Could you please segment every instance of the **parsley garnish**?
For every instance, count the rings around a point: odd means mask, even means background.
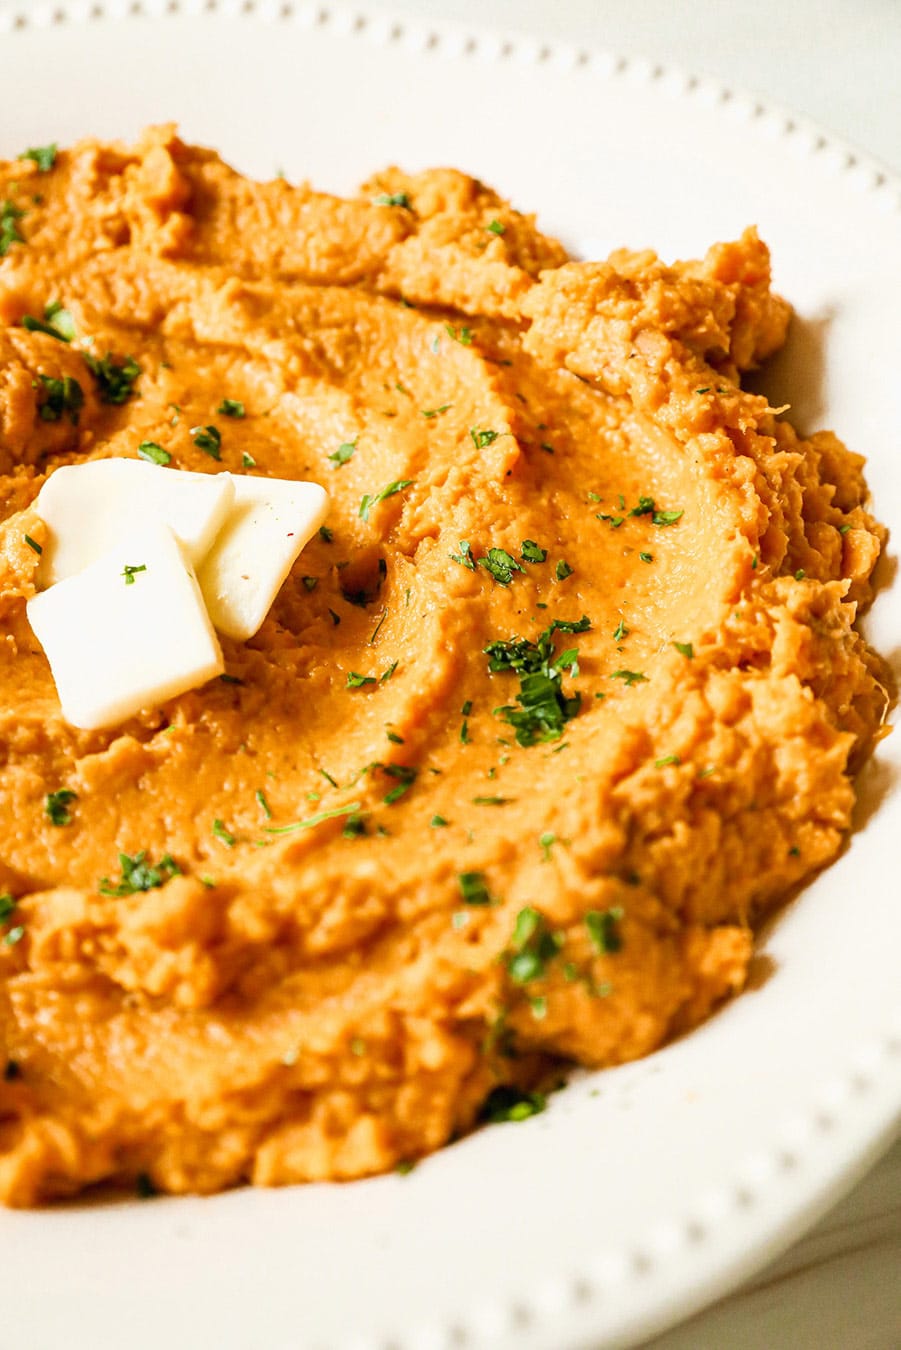
[[[73,425],[77,425],[84,398],[83,390],[77,380],[68,376],[57,378],[40,374],[38,378],[44,387],[38,401],[38,412],[42,420],[55,422],[60,420],[64,413],[68,413]]]
[[[518,912],[511,941],[512,951],[505,954],[505,962],[509,976],[514,983],[521,985],[545,976],[548,962],[557,955],[563,943],[563,936],[551,932],[543,915],[533,907],[529,906]]]
[[[603,911],[589,911],[585,916],[585,924],[594,947],[599,954],[615,954],[622,949],[622,940],[618,925],[623,916],[622,907],[614,907]]]
[[[521,556],[524,561],[532,563],[541,563],[545,561],[547,557],[547,551],[539,546],[535,541],[529,540],[523,540],[521,544]]]
[[[77,792],[64,788],[48,794],[45,800],[45,812],[51,823],[55,826],[65,826],[71,823],[71,816],[68,810],[68,805],[77,799]]]
[[[358,437],[354,441],[343,443],[339,446],[337,450],[328,456],[329,461],[332,462],[335,468],[339,468],[349,461],[354,455],[357,445]]]
[[[612,635],[614,641],[620,641],[630,634],[630,630],[625,624],[622,617]]]
[[[485,875],[479,871],[471,871],[458,874],[458,883],[461,895],[464,903],[475,906],[489,906],[492,902]],[[434,817],[432,824],[437,820],[442,820],[442,817]]]
[[[4,893],[0,898],[0,923],[6,923],[16,908],[16,900],[8,893]]]
[[[566,696],[562,689],[562,671],[568,669],[577,674],[577,650],[572,648],[555,657],[553,638],[554,629],[566,631],[583,631],[590,626],[587,616],[576,623],[555,622],[541,634],[536,643],[522,637],[490,643],[484,650],[489,659],[489,673],[510,672],[518,674],[520,679],[519,707],[505,706],[493,710],[515,728],[517,741],[521,746],[561,739],[564,724],[576,716],[581,705],[581,694]]]
[[[422,410],[421,415],[427,419],[434,419],[451,408],[452,404],[445,404],[434,409],[426,410]]]
[[[221,461],[221,434],[215,426],[211,425],[191,427],[189,434],[193,437],[195,446],[216,461]]]
[[[319,527],[319,536],[324,543],[329,544],[333,541],[333,532],[328,526],[323,525]]]
[[[120,575],[124,577],[126,585],[134,585],[135,574],[146,572],[148,567],[144,564],[140,565],[130,565],[126,564],[123,569]]]
[[[392,194],[380,194],[372,199],[372,204],[391,207],[397,207],[409,210],[411,206],[409,195],[405,192],[400,192]]]
[[[273,813],[262,789],[257,789],[255,793],[255,798],[266,819],[272,819]]]
[[[487,805],[500,806],[511,803],[515,799],[501,796],[477,796],[472,799],[472,803],[478,805]]]
[[[171,463],[172,455],[157,443],[150,441],[144,441],[138,446],[137,453],[139,458],[159,466],[166,466]]]
[[[70,312],[62,306],[61,302],[55,301],[45,306],[44,319],[39,320],[27,314],[22,317],[22,325],[27,331],[40,332],[67,343],[71,342],[76,335],[74,321]]]
[[[509,585],[513,578],[515,572],[525,573],[525,568],[507,551],[498,547],[493,547],[488,550],[487,556],[478,559],[478,564],[488,570],[494,580],[499,584],[505,586]]]
[[[430,822],[430,826],[433,828],[439,828],[446,827],[450,824],[445,818],[438,814],[434,814]]]
[[[547,831],[541,834],[538,841],[543,853],[542,862],[550,861],[550,852],[553,845],[556,841],[556,835],[552,832]]]
[[[245,469],[256,467],[256,461],[250,453],[244,451],[242,454],[242,467]]]
[[[694,655],[693,646],[692,642],[683,643],[675,641],[674,640],[673,645],[677,651],[687,659],[692,659]]]
[[[496,1086],[488,1095],[479,1112],[479,1119],[491,1124],[521,1121],[544,1111],[547,1104],[545,1094],[538,1092],[525,1092],[513,1086]]]
[[[496,219],[494,219],[485,227],[487,231],[499,236],[504,234],[506,229],[505,225]]]
[[[0,205],[0,258],[5,257],[13,243],[25,243],[24,238],[18,228],[18,222],[26,213],[7,198]]]
[[[19,925],[10,929],[5,935],[3,940],[6,946],[11,946],[16,945],[24,937],[25,929],[23,925]]]
[[[346,688],[351,689],[360,688],[369,685],[374,685],[378,682],[375,677],[362,675],[352,671],[347,673],[346,684]]]
[[[43,552],[42,546],[35,541],[30,535],[25,534],[24,539],[27,546],[31,548],[34,552],[40,556]]]
[[[302,577],[302,582],[306,590],[310,592],[314,590],[318,584],[318,577],[306,575]]]
[[[415,480],[397,480],[387,485],[374,495],[365,494],[361,500],[359,511],[359,516],[368,523],[371,509],[379,503],[411,486]]]
[[[491,445],[499,437],[500,433],[490,429],[480,429],[474,427],[470,429],[470,436],[476,448],[481,449]]]
[[[804,569],[797,569],[794,574],[794,579],[799,580],[804,579],[806,574]]]
[[[653,562],[653,555],[647,552],[640,552],[639,554],[640,560],[646,563],[650,563]]]
[[[564,580],[573,574],[573,568],[564,559],[557,562],[555,571],[557,580],[560,581]]]
[[[622,679],[628,687],[630,687],[641,682],[647,682],[647,677],[642,673],[623,669],[614,672],[608,677],[611,679]]]
[[[654,511],[652,518],[652,523],[656,526],[670,526],[675,524],[684,514],[684,510],[668,510],[666,511]]]
[[[640,516],[653,513],[655,506],[654,498],[639,495],[638,505],[629,512],[629,516]]]
[[[383,683],[391,679],[397,668],[398,664],[398,660],[395,660],[381,675],[378,682]]]
[[[621,516],[615,516],[603,513],[596,513],[596,517],[598,520],[607,521],[610,525],[612,529],[619,528],[622,524],[625,518]]]
[[[216,410],[218,414],[237,419],[244,418],[246,412],[244,403],[242,401],[226,398],[221,401]]]
[[[215,818],[211,830],[212,835],[230,848],[234,846],[237,841],[235,836],[225,825],[221,819]]]
[[[88,353],[82,353],[86,363],[98,382],[101,402],[116,405],[124,404],[134,393],[134,383],[141,373],[141,369],[137,362],[129,355],[121,365],[113,361],[111,353],[107,352],[106,357],[101,360]]]
[[[405,743],[403,738],[391,729],[387,729],[386,732],[386,737],[391,743],[401,745]]]
[[[407,793],[418,777],[418,771],[415,767],[396,764],[380,764],[375,767],[380,768],[385,774],[397,780],[395,786],[382,798],[385,804],[391,805]]]
[[[452,560],[472,571],[476,571],[476,564],[472,556],[470,543],[465,540],[459,541],[460,554],[455,556],[452,552],[449,556]]]
[[[457,341],[464,346],[471,346],[473,340],[471,330],[467,327],[462,327],[458,330],[449,323],[445,325],[445,330],[451,338]]]
[[[366,829],[365,817],[360,813],[356,813],[348,816],[342,830],[342,837],[351,839],[365,836],[367,832]]]
[[[51,170],[55,163],[58,148],[55,142],[43,147],[29,148],[17,157],[21,160],[30,160],[34,162],[41,173],[45,173]]]
[[[99,892],[104,895],[122,897],[164,886],[173,876],[181,874],[181,869],[168,852],[162,855],[157,865],[152,865],[148,860],[147,852],[143,850],[132,856],[122,853],[118,854],[121,871],[121,881],[113,883],[106,877],[102,878],[99,884]]]
[[[671,754],[655,760],[655,768],[661,768],[673,765],[677,766],[681,764],[681,759],[679,755],[675,754]]]
[[[282,827],[265,827],[266,833],[283,834],[311,828],[325,821],[340,817],[353,815],[359,812],[361,808],[361,802],[355,802],[347,805],[322,812],[300,821]],[[330,780],[336,786],[335,780]]]

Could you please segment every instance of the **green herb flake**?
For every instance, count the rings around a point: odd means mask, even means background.
[[[557,562],[555,570],[556,580],[563,581],[573,574],[574,569],[570,566],[566,560],[561,560]]]
[[[16,908],[16,901],[9,893],[0,894],[0,923],[6,923]]]
[[[577,650],[573,648],[556,656],[554,651],[553,634],[557,629],[569,632],[584,631],[591,625],[586,616],[576,622],[555,621],[541,633],[536,643],[523,637],[490,643],[483,649],[487,656],[489,673],[514,673],[520,678],[519,707],[505,705],[493,711],[514,727],[518,744],[525,746],[561,739],[565,723],[576,716],[581,704],[581,694],[565,695],[562,688],[562,671],[569,668],[574,676],[577,672]]]
[[[471,330],[467,327],[462,327],[458,330],[449,323],[445,325],[445,330],[450,337],[464,346],[471,346],[473,341]]]
[[[348,839],[355,839],[366,835],[366,825],[364,816],[360,813],[354,813],[346,818],[342,831],[342,837]]]
[[[506,226],[495,218],[484,228],[488,231],[498,236],[502,236],[506,230]]]
[[[470,436],[477,450],[488,447],[496,441],[501,433],[495,431],[490,429],[480,429],[474,427],[470,429]]]
[[[643,682],[647,682],[648,677],[642,673],[623,669],[611,673],[609,679],[622,679],[628,687]]]
[[[681,764],[681,759],[679,755],[675,754],[671,754],[655,760],[655,768],[661,768],[669,766],[677,766]]]
[[[389,728],[386,732],[386,736],[389,741],[394,744],[401,745],[405,743],[403,738]]]
[[[596,519],[608,522],[612,529],[618,529],[623,523],[625,517],[602,513],[596,513]]]
[[[69,804],[77,800],[77,794],[74,790],[63,788],[48,794],[45,800],[45,813],[52,825],[61,827],[70,824],[72,819],[68,809]]]
[[[623,909],[617,906],[603,911],[590,911],[586,913],[584,922],[595,950],[600,954],[615,954],[622,949],[622,939],[619,926],[623,916]]]
[[[383,671],[379,678],[379,683],[384,683],[391,679],[398,666],[399,663],[396,659],[392,664]]]
[[[221,461],[221,434],[215,426],[211,425],[191,427],[189,434],[193,437],[195,446],[214,460]]]
[[[85,361],[98,383],[100,402],[115,405],[122,405],[135,393],[134,384],[141,373],[141,368],[133,357],[129,356],[120,365],[114,361],[109,351],[105,358],[99,359],[88,353],[82,353]]]
[[[665,511],[654,511],[652,518],[653,525],[662,527],[667,526],[671,526],[678,522],[684,514],[684,510],[669,510]]]
[[[243,419],[246,414],[245,404],[242,401],[226,398],[221,401],[216,410],[217,414],[236,419]]]
[[[653,563],[653,555],[648,552],[640,552],[639,555],[640,560],[645,563]]]
[[[482,805],[501,806],[512,803],[515,799],[502,796],[477,796],[472,799],[472,803],[476,805]]]
[[[132,565],[126,564],[123,569],[120,575],[124,577],[126,585],[133,585],[137,574],[143,573],[148,570],[146,565]]]
[[[242,468],[247,469],[256,467],[257,462],[253,456],[245,450],[242,454]]]
[[[471,547],[469,542],[462,539],[459,543],[460,552],[457,556],[452,553],[449,555],[452,560],[472,571],[476,571],[476,563],[472,556]]]
[[[533,907],[529,906],[519,911],[515,923],[511,943],[512,951],[506,953],[505,960],[509,977],[515,984],[522,985],[546,976],[548,963],[558,954],[563,942],[562,936],[551,932],[543,915]]]
[[[496,583],[505,586],[510,585],[515,572],[525,573],[525,568],[507,551],[498,547],[493,547],[488,550],[487,556],[478,559],[478,564],[488,571]]]
[[[395,779],[395,786],[382,798],[385,804],[392,805],[408,792],[417,779],[419,771],[415,767],[397,764],[383,764],[378,766],[386,775]]]
[[[345,687],[349,689],[355,689],[370,685],[376,685],[377,681],[376,677],[363,675],[351,671],[347,674]]]
[[[794,573],[794,580],[800,580],[805,578],[806,574],[804,569],[797,569]]]
[[[397,192],[399,193],[388,194],[382,193],[371,199],[373,205],[393,207],[411,210],[411,204],[409,196],[406,192]]]
[[[414,480],[396,480],[387,485],[374,495],[365,494],[361,500],[358,514],[365,522],[369,521],[371,509],[378,504],[388,498],[401,492],[413,484]]]
[[[336,469],[349,462],[355,453],[359,437],[350,442],[341,443],[336,451],[328,455],[328,459]]]
[[[450,404],[445,404],[433,409],[425,410],[421,410],[421,415],[427,419],[434,419],[449,410],[453,406]]]
[[[543,563],[548,556],[547,551],[540,546],[534,541],[526,539],[521,542],[521,556],[524,561],[531,563]]]
[[[361,802],[356,802],[322,812],[308,818],[285,826],[275,827],[265,827],[267,833],[274,834],[284,834],[312,828],[328,820],[356,814],[361,810]],[[330,779],[333,785],[337,787],[336,783]]]
[[[181,874],[181,869],[169,853],[164,853],[156,865],[151,864],[146,850],[142,850],[133,856],[122,853],[118,854],[121,873],[121,880],[115,883],[105,876],[98,884],[100,894],[121,898],[129,895],[162,887],[174,876]]]
[[[458,882],[460,893],[465,904],[482,907],[492,905],[492,899],[487,884],[485,874],[479,871],[469,871],[458,874]]]
[[[43,320],[39,320],[27,314],[22,317],[22,325],[27,331],[40,332],[69,344],[76,337],[76,331],[73,317],[70,311],[64,308],[61,302],[55,301],[45,307]]]
[[[43,547],[39,544],[29,535],[25,533],[24,540],[27,546],[39,556],[43,553]]]
[[[843,536],[847,534],[852,528],[851,524],[845,524],[839,526],[839,534]]]
[[[627,637],[631,631],[625,624],[622,617],[612,635],[614,641],[620,641]]]
[[[648,496],[640,495],[637,506],[633,508],[629,511],[629,516],[634,517],[639,517],[644,515],[653,513],[655,508],[655,502],[653,498]],[[620,498],[622,505],[624,499]]]
[[[24,244],[25,240],[18,227],[18,222],[26,213],[7,198],[0,205],[0,258],[5,257],[14,243]]]
[[[169,465],[172,459],[172,455],[157,443],[150,441],[143,441],[138,447],[137,452],[138,458],[162,467]]]
[[[237,842],[236,837],[225,825],[221,819],[215,818],[211,830],[212,835],[230,848],[234,846]]]
[[[492,1089],[479,1111],[479,1119],[487,1123],[494,1124],[510,1122],[519,1122],[543,1112],[547,1106],[546,1096],[539,1092],[525,1092],[510,1086],[499,1086]]]
[[[56,143],[52,143],[46,146],[30,148],[18,155],[19,160],[29,160],[35,163],[39,172],[44,173],[49,172],[54,166],[57,157],[58,147]]]
[[[447,819],[436,813],[431,819],[430,824],[430,828],[441,828],[448,827],[449,823]]]
[[[693,644],[690,642],[683,643],[674,641],[673,646],[682,656],[688,659],[693,659],[694,655]]]
[[[409,1175],[415,1169],[416,1165],[415,1160],[407,1159],[401,1159],[395,1164],[394,1171],[401,1176]]]
[[[42,387],[38,401],[38,414],[42,420],[50,422],[59,421],[67,413],[73,425],[77,425],[84,402],[84,393],[78,381],[68,376],[57,378],[40,374],[38,378]]]
[[[262,789],[255,790],[255,798],[266,819],[272,819],[273,813],[265,795]]]
[[[23,925],[17,925],[9,930],[5,935],[3,940],[6,946],[14,946],[25,936],[25,929]]]
[[[542,862],[546,862],[550,860],[551,852],[552,847],[556,841],[556,837],[555,833],[549,831],[541,834],[538,841],[539,845],[542,850]]]

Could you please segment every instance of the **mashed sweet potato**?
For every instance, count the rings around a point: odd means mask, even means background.
[[[641,1056],[701,1019],[746,981],[754,922],[841,849],[854,799],[852,773],[873,742],[885,705],[880,666],[853,628],[883,537],[866,508],[861,459],[826,431],[805,441],[739,378],[783,343],[790,311],[769,289],[769,254],[752,229],[698,261],[667,266],[649,252],[580,264],[483,184],[452,170],[381,173],[347,201],[281,182],[253,183],[161,127],[132,148],[88,142],[40,160],[0,164],[0,946],[0,1201],[27,1206],[107,1179],[176,1192],[366,1176],[429,1153],[481,1118],[538,1110],[543,1079],[561,1060],[602,1067]],[[48,473],[87,457],[134,456],[145,441],[165,448],[174,467],[316,479],[333,495],[329,524],[303,553],[257,638],[225,645],[228,675],[108,732],[81,732],[63,722],[48,666],[25,618],[44,533],[31,505]],[[209,424],[221,433],[217,461],[196,434]]]

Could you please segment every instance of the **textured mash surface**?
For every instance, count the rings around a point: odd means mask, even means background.
[[[423,1155],[472,1125],[494,1087],[533,1088],[561,1059],[598,1067],[645,1055],[745,983],[755,920],[840,850],[854,800],[851,774],[871,745],[885,709],[879,664],[853,629],[883,537],[866,509],[861,460],[827,431],[804,441],[738,378],[783,342],[789,308],[769,291],[769,254],[753,232],[671,268],[645,252],[579,264],[485,186],[455,171],[383,172],[347,202],[282,182],[252,183],[166,128],[149,131],[135,149],[88,142],[60,154],[49,172],[28,161],[0,164],[0,199],[19,210],[0,270],[0,889],[0,1200],[22,1206],[108,1179],[179,1191],[363,1176]],[[63,723],[46,662],[25,620],[44,530],[31,506],[48,472],[91,456],[133,456],[146,440],[167,450],[174,468],[313,478],[334,498],[327,534],[306,548],[256,639],[224,645],[228,675],[108,732],[82,733]],[[551,634],[555,656],[578,649],[548,675],[566,719],[557,738],[521,745],[503,707],[522,711],[518,673],[488,668],[488,643],[538,637],[557,619],[582,629]],[[84,354],[141,367],[121,404],[89,369]],[[161,884],[119,895],[120,856],[143,852]],[[73,342],[22,325],[56,300],[72,315]],[[494,547],[519,562],[506,584],[480,563]],[[219,462],[196,445],[192,429],[213,424],[222,436]],[[52,382],[69,378],[84,395],[54,415]],[[224,398],[244,404],[244,418],[219,411]]]

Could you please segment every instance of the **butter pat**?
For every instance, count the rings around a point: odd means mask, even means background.
[[[316,483],[230,475],[236,496],[229,516],[198,571],[198,579],[210,617],[217,631],[237,640],[247,640],[258,631],[298,555],[326,518],[329,502],[327,492]]]
[[[38,581],[43,588],[53,585],[91,565],[122,540],[131,540],[147,521],[156,520],[170,527],[194,566],[205,556],[234,503],[234,485],[229,474],[208,475],[160,467],[143,461],[117,458],[61,467],[48,478],[36,500],[35,509],[51,532],[44,547]]]
[[[129,538],[114,545],[103,558],[27,602],[27,617],[49,661],[65,719],[75,726],[91,730],[120,723],[144,708],[152,707],[201,684],[224,671],[223,657],[194,574],[171,529],[155,522],[133,530]]]

